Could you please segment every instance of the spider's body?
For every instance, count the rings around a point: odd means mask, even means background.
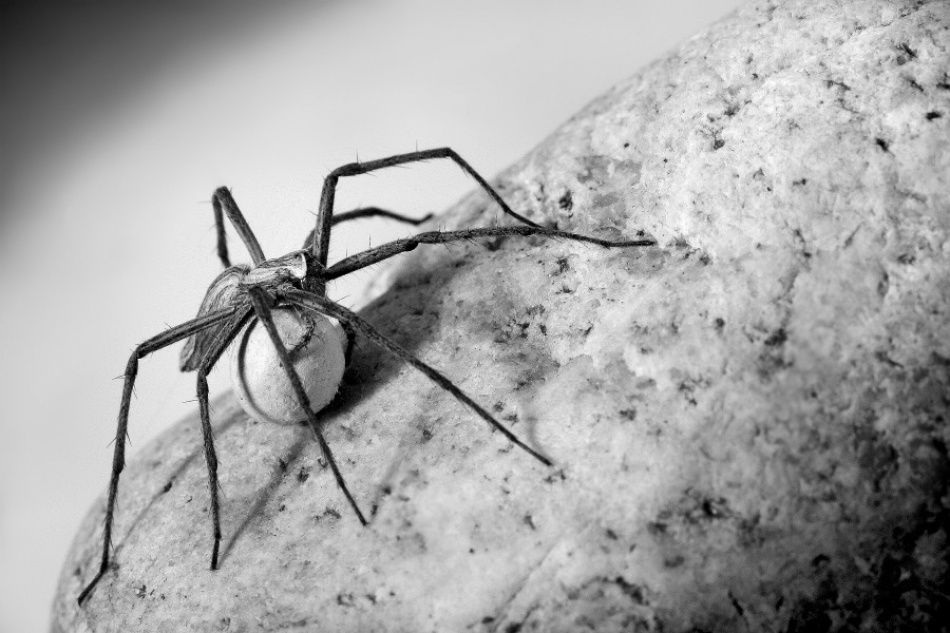
[[[325,178],[315,229],[304,242],[304,248],[273,259],[266,258],[258,242],[227,188],[219,188],[212,197],[217,234],[218,255],[225,270],[210,285],[196,317],[147,340],[134,349],[126,368],[106,507],[102,555],[98,572],[78,597],[82,604],[109,568],[113,523],[120,474],[123,468],[131,396],[140,358],[181,340],[187,341],[179,359],[182,371],[197,371],[197,392],[208,474],[213,537],[210,569],[217,569],[221,537],[217,463],[210,418],[207,375],[233,341],[237,340],[235,389],[250,415],[279,422],[306,421],[342,492],[362,525],[368,523],[348,490],[316,415],[335,395],[357,334],[416,368],[520,448],[547,466],[552,461],[520,440],[510,430],[441,373],[377,331],[370,323],[326,296],[327,282],[422,245],[492,237],[535,235],[590,243],[605,247],[634,247],[654,245],[650,239],[611,241],[543,227],[514,212],[496,191],[451,148],[437,148],[341,166]],[[337,215],[332,214],[337,180],[400,164],[436,158],[449,158],[477,181],[504,212],[522,225],[421,233],[366,250],[327,266],[331,227],[338,223],[366,216],[382,216],[417,225],[426,219],[415,220],[378,208],[360,209]],[[251,256],[252,265],[231,265],[225,232],[225,215],[239,235]]]
[[[282,293],[323,285],[325,268],[318,264],[308,250],[297,250],[280,257],[267,260],[255,266],[237,265],[226,268],[209,287],[198,313],[200,317],[222,309],[251,310],[248,288],[264,289],[273,300],[274,322],[314,412],[323,409],[337,393],[351,349],[348,339],[338,322],[323,315],[282,306]],[[231,362],[232,383],[239,401],[247,413],[258,420],[281,424],[295,424],[308,417],[298,401],[292,384],[284,372],[278,355],[264,328],[256,322],[246,326],[235,342]],[[195,371],[216,337],[228,327],[224,324],[195,334],[188,338],[180,355],[180,368],[184,371]]]
[[[277,297],[281,289],[302,289],[305,280],[315,283],[320,277],[320,271],[307,250],[298,250],[277,258],[266,260],[255,266],[241,265],[229,266],[214,280],[206,293],[198,312],[198,317],[223,309],[250,308],[247,288],[258,287]],[[193,371],[197,369],[215,335],[224,325],[191,335],[187,340],[180,355],[180,370]]]

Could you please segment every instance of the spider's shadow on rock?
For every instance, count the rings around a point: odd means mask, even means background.
[[[309,434],[301,432],[293,442],[278,465],[274,467],[267,482],[256,496],[242,519],[230,533],[224,535],[219,565],[225,565],[231,551],[235,544],[247,529],[253,520],[261,515],[267,505],[286,477],[291,468],[304,453],[307,446],[313,442]]]

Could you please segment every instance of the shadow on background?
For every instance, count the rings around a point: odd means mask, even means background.
[[[42,169],[43,157],[56,148],[79,139],[82,133],[122,111],[143,85],[217,46],[227,44],[284,17],[305,2],[298,0],[264,3],[247,0],[211,0],[204,2],[126,2],[110,0],[92,3],[44,2],[0,2],[0,85],[4,90],[0,109],[0,229],[17,214],[13,202],[24,180]],[[316,4],[333,5],[338,0],[319,0]]]

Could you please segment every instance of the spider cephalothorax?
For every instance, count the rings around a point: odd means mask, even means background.
[[[136,347],[126,367],[105,516],[102,556],[97,574],[78,596],[82,604],[109,568],[113,523],[120,474],[124,467],[129,408],[140,357],[185,339],[180,361],[182,371],[197,371],[197,393],[207,466],[213,534],[211,569],[217,569],[221,537],[217,463],[209,412],[207,375],[232,342],[238,346],[231,369],[238,397],[252,417],[280,423],[306,421],[347,501],[362,524],[368,523],[346,485],[316,415],[335,395],[356,337],[361,336],[419,370],[523,450],[547,466],[552,461],[522,441],[445,376],[386,337],[355,313],[326,297],[328,282],[422,245],[490,237],[536,235],[590,243],[604,247],[634,247],[654,245],[650,239],[611,241],[543,227],[514,212],[490,185],[452,149],[440,148],[345,165],[331,172],[325,179],[315,229],[307,236],[302,249],[268,260],[227,188],[218,188],[212,198],[217,234],[218,255],[225,269],[211,284],[195,318],[153,337]],[[374,207],[333,215],[334,190],[339,179],[401,164],[437,158],[448,158],[473,177],[506,214],[522,225],[425,232],[375,247],[327,265],[331,228],[338,223],[362,217],[381,216],[416,225],[429,218],[416,220]],[[228,254],[224,220],[225,214],[249,252],[253,265],[232,265]]]
[[[301,289],[301,282],[308,277],[308,268],[318,266],[306,250],[299,250],[277,258],[264,261],[253,267],[243,264],[228,267],[214,280],[206,293],[198,312],[199,317],[224,309],[233,309],[250,306],[250,300],[247,294],[247,287],[256,286],[267,291],[272,295],[282,287]],[[198,368],[202,359],[214,341],[214,335],[225,326],[220,325],[195,333],[188,337],[180,355],[180,370],[185,371],[194,371]],[[320,273],[310,272],[310,278],[314,277]]]
[[[298,307],[281,305],[282,297],[290,290],[299,290],[320,285],[325,268],[306,250],[298,250],[253,266],[237,265],[228,267],[212,282],[199,309],[199,317],[224,309],[251,310],[248,289],[254,287],[265,291],[277,330],[313,409],[322,410],[336,394],[352,349],[353,337],[346,335],[339,322],[324,315]],[[307,417],[280,362],[280,358],[264,327],[253,321],[245,327],[234,343],[235,353],[231,355],[232,384],[239,401],[248,414],[259,420],[281,424],[296,424]],[[181,371],[196,371],[217,337],[228,325],[221,324],[191,335],[186,341],[180,356]]]

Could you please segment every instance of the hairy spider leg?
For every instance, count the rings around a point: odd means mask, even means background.
[[[226,215],[246,246],[255,265],[260,264],[266,259],[259,243],[229,190],[225,187],[220,187],[213,193],[212,200],[216,228],[217,244],[217,253],[225,269],[231,266],[229,255],[224,217]],[[422,217],[415,218],[377,207],[362,207],[332,216],[331,222],[334,226],[343,222],[370,217],[382,217],[417,226],[430,219],[435,214],[429,213]],[[304,242],[303,248],[310,248],[313,241],[313,231],[311,231]]]
[[[450,159],[475,180],[501,208],[504,212],[528,226],[538,226],[537,224],[513,211],[489,183],[450,147],[439,148],[417,151],[365,162],[357,162],[344,165],[334,170],[325,178],[323,186],[318,214],[310,248],[313,256],[322,266],[326,266],[327,262],[336,186],[341,177],[360,175],[381,169],[408,163],[441,158]],[[318,283],[311,290],[325,296],[325,284]]]
[[[282,293],[282,297],[286,302],[327,315],[348,323],[358,332],[399,359],[411,365],[424,374],[440,387],[449,392],[512,442],[545,465],[551,466],[552,462],[546,457],[525,444],[512,432],[437,370],[420,360],[410,352],[386,337],[366,321],[351,311],[332,301],[314,293],[296,290],[290,290]]]
[[[434,213],[429,213],[419,218],[415,218],[377,207],[362,207],[338,214],[333,215],[331,221],[331,225],[336,225],[343,222],[361,218],[374,217],[382,217],[417,226],[425,222],[433,217]],[[310,246],[312,238],[312,232],[308,239],[304,244],[305,249]]]
[[[401,253],[413,250],[420,244],[437,244],[476,238],[516,235],[521,236],[537,235],[553,238],[560,238],[589,243],[607,248],[652,246],[656,244],[654,240],[647,239],[620,241],[611,241],[538,226],[518,226],[514,227],[492,227],[440,232],[436,231],[426,232],[405,238],[398,239],[353,255],[337,262],[326,271],[324,278],[328,281],[374,264]]]
[[[218,558],[222,534],[221,534],[217,468],[218,463],[213,442],[213,434],[210,420],[209,391],[207,376],[218,361],[223,353],[250,319],[253,313],[250,307],[238,312],[227,326],[219,330],[215,340],[204,356],[198,369],[196,387],[205,454],[208,471],[213,531],[213,543],[210,568],[215,571],[218,567]]]
[[[430,213],[418,218],[411,217],[377,207],[362,207],[332,216],[331,226],[335,226],[343,222],[357,219],[373,217],[383,217],[415,226],[420,225],[432,218],[434,214]],[[345,365],[349,365],[355,343],[355,332],[350,324],[340,322],[347,337],[347,345],[345,351]],[[302,249],[309,249],[313,239],[313,229],[304,240]]]
[[[431,219],[435,214],[429,213],[419,218],[415,218],[377,207],[362,207],[338,214],[332,215],[331,225],[334,226],[343,222],[357,219],[373,217],[383,217],[412,225],[417,226]],[[302,250],[310,249],[313,241],[314,230],[311,229],[303,243]]]
[[[216,227],[217,241],[217,253],[225,269],[231,266],[228,252],[226,235],[223,214],[226,214],[232,225],[245,245],[255,266],[264,262],[266,258],[258,241],[231,194],[229,189],[225,187],[220,187],[212,194],[212,203]]]
[[[281,339],[274,323],[270,307],[273,299],[264,289],[257,286],[249,286],[247,291],[256,315],[267,331],[278,354],[282,366],[289,379],[299,404],[306,413],[309,426],[323,453],[330,466],[338,485],[353,509],[362,525],[367,525],[367,521],[347,487],[330,448],[323,434],[315,414],[288,352]]]
[[[78,597],[79,605],[83,602],[106,572],[109,566],[115,506],[120,475],[125,465],[125,447],[129,412],[133,388],[138,369],[138,360],[147,355],[230,318],[237,309],[232,307],[215,311],[173,327],[149,339],[137,346],[130,356],[124,375],[124,383],[119,412],[116,432],[112,470],[110,481],[103,535],[103,549],[99,571]]]

